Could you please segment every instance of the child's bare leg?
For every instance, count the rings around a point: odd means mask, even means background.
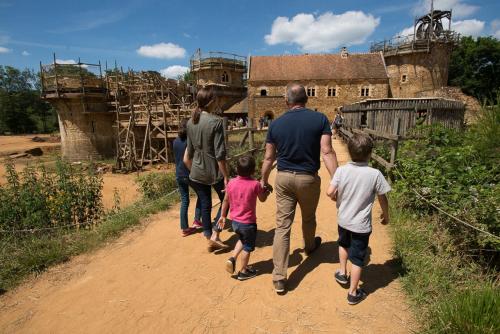
[[[238,259],[237,258],[242,250],[243,250],[243,245],[241,241],[242,240],[238,240],[237,244],[236,244],[232,254],[232,256],[234,259]]]
[[[354,295],[352,296],[356,295],[356,290],[357,290],[361,275],[362,269],[363,268],[353,264],[352,263],[350,279],[350,283],[349,294]]]
[[[340,270],[340,274],[348,275],[347,274],[346,268],[347,264],[348,256],[348,251],[346,248],[339,246],[339,254]]]
[[[250,254],[250,253],[244,250],[243,250],[241,254],[241,269],[240,271],[244,273],[245,272],[249,262]]]

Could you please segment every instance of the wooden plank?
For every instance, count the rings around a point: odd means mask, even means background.
[[[389,170],[393,168],[393,165],[389,162],[388,162],[384,159],[378,155],[374,153],[372,153],[371,158],[387,169],[389,169]]]
[[[383,133],[379,131],[373,130],[366,128],[362,130],[362,132],[379,137],[391,140],[399,140],[399,136],[398,135],[388,134]]]

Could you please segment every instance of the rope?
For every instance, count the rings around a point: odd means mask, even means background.
[[[479,232],[483,233],[492,237],[496,239],[500,240],[500,237],[489,232],[481,229],[452,215],[441,208],[437,206],[422,195],[414,189],[412,188],[410,189],[420,198],[440,212],[460,223],[473,229]],[[396,166],[394,168],[402,179],[406,181],[406,179],[399,170]]]
[[[94,225],[94,223],[85,223],[81,224],[70,224],[57,226],[53,227],[37,228],[30,229],[8,230],[0,230],[0,233],[4,234],[11,233],[9,234],[20,233],[33,233],[42,231],[57,230],[66,228],[71,227],[83,227],[91,225]],[[163,197],[168,197],[172,195],[177,192],[178,192],[178,189],[176,189],[167,194]]]

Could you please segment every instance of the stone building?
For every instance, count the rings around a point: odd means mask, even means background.
[[[447,85],[449,64],[452,48],[457,43],[459,35],[450,30],[451,20],[451,11],[430,10],[431,12],[415,20],[413,34],[406,36],[397,36],[392,39],[376,43],[371,46],[370,52],[383,52],[390,83],[391,96],[395,98],[411,98],[417,96],[420,92],[438,90]],[[443,19],[448,20],[448,29],[443,28]]]
[[[256,120],[266,116],[271,119],[278,117],[287,109],[284,98],[287,84],[294,82],[302,84],[305,88],[309,97],[308,107],[324,113],[331,121],[340,106],[371,98],[383,98],[389,96],[389,80],[386,70],[383,55],[379,53],[349,54],[344,47],[339,54],[316,54],[265,56],[251,56],[249,62],[248,93],[248,108],[249,118]]]

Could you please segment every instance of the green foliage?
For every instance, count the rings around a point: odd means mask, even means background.
[[[401,204],[407,209],[420,215],[431,215],[437,213],[436,209],[421,199],[414,193],[414,189],[428,200],[452,215],[457,217],[495,235],[500,235],[500,223],[498,215],[498,205],[500,201],[500,189],[498,182],[500,163],[498,152],[498,137],[489,137],[498,133],[500,108],[496,107],[485,111],[479,122],[470,129],[462,131],[449,130],[438,126],[428,128],[421,139],[405,141],[401,147],[398,158],[398,167],[405,178],[397,181],[395,190],[402,195]],[[447,226],[454,237],[454,242],[461,246],[461,250],[476,249],[500,249],[500,240],[458,224],[450,217],[442,215],[440,219],[443,225]],[[490,252],[483,255],[489,257]]]
[[[10,132],[13,133],[23,133],[42,132],[47,133],[54,132],[58,127],[57,115],[55,110],[47,103],[40,98],[39,87],[40,85],[38,76],[31,70],[26,69],[22,71],[9,66],[0,66],[0,133]]]
[[[434,312],[428,333],[451,334],[496,334],[500,329],[500,291],[497,287],[487,286],[474,290],[467,290],[445,299],[439,304]]]
[[[55,173],[48,173],[43,165],[37,167],[27,166],[21,174],[17,173],[11,161],[6,163],[7,181],[5,185],[0,186],[0,230],[12,230],[54,228],[67,225],[85,225],[96,224],[101,218],[103,213],[102,198],[102,177],[92,172],[83,172],[75,168],[59,159],[56,163]]]
[[[425,333],[495,333],[500,326],[498,277],[500,245],[499,239],[465,226],[439,211],[418,196],[415,191],[450,214],[480,229],[495,235],[500,235],[500,224],[498,215],[500,199],[500,190],[498,182],[500,164],[498,139],[499,135],[500,106],[493,106],[482,111],[477,123],[460,131],[446,129],[438,126],[421,129],[419,139],[405,141],[400,147],[397,170],[402,172],[404,179],[395,174],[394,192],[391,197],[393,222],[392,227],[394,235],[396,256],[401,260],[404,273],[402,279],[403,286],[417,308]]]
[[[453,51],[451,57],[449,71],[449,84],[461,87],[464,92],[477,98],[481,101],[494,101],[498,96],[500,85],[500,41],[493,37],[479,37],[475,39],[472,37],[462,37],[459,44]]]
[[[175,175],[171,173],[159,172],[143,173],[138,177],[136,181],[138,184],[143,195],[147,199],[156,199],[161,197],[167,194],[177,187]]]
[[[435,333],[491,333],[492,324],[496,323],[498,329],[498,315],[499,310],[498,297],[498,282],[496,282],[494,273],[483,274],[477,263],[463,256],[449,229],[443,227],[438,216],[423,217],[401,210],[402,195],[396,193],[391,196],[391,229],[393,233],[395,255],[401,260],[403,272],[401,279],[403,286],[417,310],[417,316],[421,322],[424,332]],[[495,303],[491,302],[492,298],[498,299]],[[477,331],[467,331],[473,328]]]

